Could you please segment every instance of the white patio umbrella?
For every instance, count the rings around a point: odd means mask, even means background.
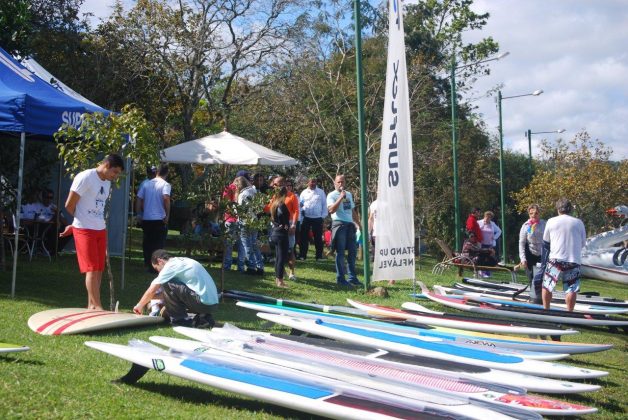
[[[225,131],[224,132],[185,142],[162,150],[162,162],[177,163],[193,163],[209,165],[214,164],[245,165],[290,166],[298,164],[295,159]]]

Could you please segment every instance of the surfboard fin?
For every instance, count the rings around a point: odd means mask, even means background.
[[[134,384],[142,378],[150,369],[146,367],[133,363],[129,371],[123,376],[118,379],[111,381],[114,383],[122,383],[131,385]]]

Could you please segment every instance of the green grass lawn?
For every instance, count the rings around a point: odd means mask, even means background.
[[[86,306],[86,295],[83,278],[79,273],[74,255],[62,255],[52,263],[40,256],[31,262],[20,258],[15,299],[10,298],[11,270],[0,272],[0,341],[26,345],[31,348],[30,352],[0,355],[0,418],[209,418],[232,419],[309,418],[302,413],[255,401],[167,375],[152,370],[134,386],[114,384],[110,381],[127,373],[129,363],[86,347],[84,341],[93,340],[124,344],[134,338],[146,340],[152,335],[179,336],[166,325],[140,329],[125,329],[82,335],[53,337],[36,335],[27,327],[27,320],[34,313],[53,308]],[[297,262],[297,282],[289,282],[290,289],[284,290],[275,289],[272,266],[267,266],[264,278],[241,275],[232,271],[225,274],[225,288],[250,291],[287,299],[341,305],[349,298],[397,307],[409,298],[412,288],[411,282],[400,282],[388,287],[389,298],[378,298],[365,294],[363,290],[341,290],[335,286],[333,259],[320,262],[310,260]],[[568,337],[571,341],[614,344],[615,348],[607,352],[571,357],[566,363],[610,371],[610,375],[596,382],[603,386],[601,391],[580,396],[558,396],[569,401],[597,407],[600,413],[589,418],[625,418],[627,409],[627,381],[626,335],[600,329],[583,329],[581,334]],[[152,279],[142,268],[141,254],[136,248],[126,260],[126,284],[123,291],[120,287],[120,258],[111,258],[117,296],[122,311],[130,311]],[[214,315],[217,322],[228,322],[242,328],[282,331],[286,330],[258,320],[252,311],[238,307],[231,301],[224,301]],[[426,256],[417,261],[416,277],[429,285],[438,284],[450,285],[457,279],[454,270],[439,276],[431,275],[436,259]],[[625,286],[585,279],[583,289],[624,299],[628,298],[628,290]],[[207,265],[218,286],[220,282],[220,265],[195,256]],[[105,277],[102,289],[103,304],[109,301],[109,289]],[[444,309],[430,303],[420,302],[434,309]],[[519,281],[524,282],[524,276],[519,274]]]

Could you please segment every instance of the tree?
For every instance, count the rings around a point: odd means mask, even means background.
[[[541,147],[543,158],[530,185],[512,194],[517,204],[517,209],[523,213],[532,202],[541,205],[544,217],[556,216],[555,203],[559,198],[566,197],[575,205],[574,215],[582,219],[590,234],[596,233],[606,225],[605,210],[628,202],[628,193],[623,175],[628,173],[628,160],[624,159],[618,162],[611,161],[612,150],[598,140],[593,141],[585,130],[575,135],[573,139],[567,142],[559,139],[554,146],[544,140]]]
[[[28,0],[6,0],[0,3],[0,28],[3,28],[0,32],[0,45],[10,54],[23,54],[28,52],[28,41],[32,30],[31,21],[31,13]]]

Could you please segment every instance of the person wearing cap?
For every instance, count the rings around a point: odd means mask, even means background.
[[[326,203],[326,195],[324,191],[317,186],[318,180],[313,176],[308,179],[307,188],[302,191],[300,195],[300,200],[303,217],[300,234],[300,259],[305,260],[307,255],[309,243],[309,233],[312,229],[316,252],[315,257],[317,261],[323,258],[323,219],[328,216],[328,211]]]
[[[143,184],[138,192],[138,196],[136,204],[136,209],[137,213],[143,213],[138,218],[141,224],[143,235],[143,252],[144,264],[148,272],[156,273],[151,263],[151,256],[155,250],[164,248],[167,235],[167,227],[169,219],[171,205],[170,201],[171,191],[171,186],[166,180],[168,173],[168,167],[165,163],[159,169],[155,178]]]

